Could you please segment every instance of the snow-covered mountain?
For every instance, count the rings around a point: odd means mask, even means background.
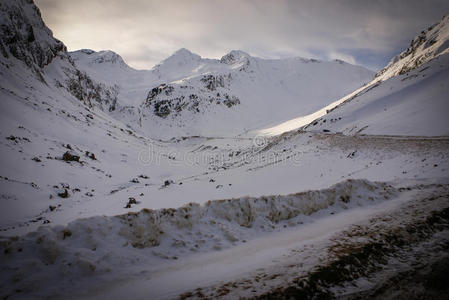
[[[232,51],[219,59],[205,59],[185,49],[180,49],[150,70],[135,70],[127,66],[118,55],[110,51],[94,52],[90,50],[81,50],[70,53],[76,66],[97,81],[109,85],[116,85],[120,91],[118,96],[123,114],[113,114],[116,118],[124,120],[134,127],[136,125],[143,133],[157,137],[204,135],[208,136],[219,135],[230,136],[240,134],[250,129],[271,124],[288,119],[298,114],[307,114],[337,99],[372,79],[373,73],[365,68],[348,64],[342,61],[323,62],[311,59],[296,58],[269,60],[253,57],[242,51]]]

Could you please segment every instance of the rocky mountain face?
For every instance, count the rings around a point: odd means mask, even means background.
[[[397,75],[401,75],[406,73],[441,55],[445,54],[449,52],[449,15],[445,15],[440,22],[437,23],[424,30],[411,41],[409,47],[401,53],[393,58],[387,66],[378,73],[376,74],[376,78],[383,80],[390,78]]]
[[[52,87],[65,90],[91,108],[95,106],[108,111],[114,111],[117,104],[118,87],[96,82],[84,72],[80,71],[75,65],[64,44],[60,41],[53,37],[51,30],[44,24],[39,10],[31,0],[6,1],[2,0],[0,4],[0,40],[1,64],[8,69],[16,71],[11,73],[21,76],[30,70],[38,80]],[[60,76],[53,76],[49,70],[52,63],[56,65]]]
[[[13,57],[21,61],[43,80],[42,75],[42,68],[51,63],[57,55],[67,56],[65,45],[60,41],[52,37],[52,33],[50,29],[46,27],[42,20],[39,9],[35,6],[31,0],[18,0],[16,1],[0,1],[0,51],[4,59],[2,62],[10,61],[9,58]]]
[[[116,110],[119,90],[117,84],[111,87],[101,83],[96,83],[85,73],[78,70],[68,70],[69,78],[66,82],[66,87],[69,92],[79,100],[91,108],[98,107],[102,110],[105,110],[111,112]]]
[[[195,113],[199,113],[201,109],[204,113],[205,108],[210,105],[223,105],[229,108],[240,103],[239,98],[233,95],[229,96],[230,88],[229,90],[230,81],[232,78],[230,73],[228,76],[218,75],[205,75],[199,78],[199,82],[204,87],[197,85],[162,84],[152,89],[148,94],[143,106],[153,111],[156,116],[164,118],[169,116],[176,117],[185,110]]]

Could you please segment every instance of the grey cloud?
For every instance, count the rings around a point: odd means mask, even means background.
[[[340,57],[376,69],[381,68],[390,58],[391,54],[407,46],[410,39],[426,27],[439,20],[445,12],[449,12],[449,2],[440,0],[419,1],[413,0],[384,1],[336,0],[332,1],[316,0],[305,1],[275,0],[230,0],[226,1],[206,0],[187,1],[183,0],[162,1],[133,0],[128,1],[112,0],[108,1],[92,0],[36,0],[37,4],[41,9],[44,19],[57,37],[64,41],[69,49],[90,48],[97,50],[109,49],[118,52],[131,65],[137,68],[149,68],[178,49],[184,47],[205,57],[219,57],[232,49],[240,49],[257,56],[268,57],[302,56],[329,59]]]

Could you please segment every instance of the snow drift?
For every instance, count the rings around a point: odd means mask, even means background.
[[[371,182],[364,180],[348,180],[326,189],[304,192],[282,196],[250,197],[234,199],[211,201],[202,206],[192,203],[176,209],[144,210],[139,212],[109,217],[94,217],[77,220],[65,226],[43,227],[22,237],[2,237],[0,241],[1,290],[4,297],[16,293],[16,295],[50,295],[58,292],[51,282],[59,281],[57,289],[71,286],[74,280],[79,280],[75,285],[93,277],[100,278],[106,274],[112,279],[121,272],[129,272],[131,267],[135,268],[144,262],[148,265],[162,261],[177,259],[195,252],[214,251],[244,242],[265,233],[282,230],[286,227],[292,227],[312,221],[317,218],[352,208],[369,205],[390,199],[397,194],[397,190],[389,184]],[[116,270],[114,274],[110,274],[112,270]],[[119,265],[121,271],[116,271]]]

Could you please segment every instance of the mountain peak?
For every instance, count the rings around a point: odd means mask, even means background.
[[[71,52],[70,51],[70,55],[74,61],[83,61],[89,64],[109,64],[116,65],[125,66],[126,64],[120,55],[110,50],[105,50],[97,52],[93,50],[89,49],[83,49]]]
[[[188,50],[189,49],[183,48],[181,48],[174,52],[175,53],[171,56],[197,56],[197,55]]]
[[[124,62],[121,56],[114,52],[109,50],[105,50],[107,51],[100,51],[96,54],[98,54],[94,61],[94,62],[99,63],[105,63],[120,64],[124,64]]]
[[[172,62],[177,63],[184,63],[190,61],[197,61],[201,59],[202,58],[198,55],[193,53],[187,49],[185,48],[181,48],[173,53],[173,54],[164,60],[163,63],[168,63]]]
[[[70,53],[79,53],[77,52],[82,53],[88,55],[90,55],[96,53],[94,50],[88,49],[79,49],[81,50],[77,50]]]
[[[232,50],[227,54],[223,56],[220,60],[221,62],[229,65],[241,62],[248,59],[250,56],[249,54],[243,51],[239,50]]]

